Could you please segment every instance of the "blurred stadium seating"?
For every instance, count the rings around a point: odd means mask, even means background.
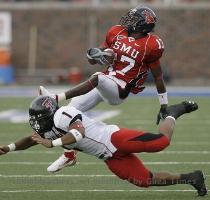
[[[207,0],[109,0],[73,0],[59,1],[53,0],[49,1],[36,1],[6,0],[0,2],[0,11],[9,11],[12,15],[12,33],[13,37],[11,49],[12,55],[12,63],[15,68],[16,79],[18,83],[55,83],[55,84],[68,82],[69,78],[68,74],[71,69],[76,69],[82,73],[84,78],[98,70],[98,66],[91,67],[87,64],[86,57],[86,49],[96,46],[102,42],[106,32],[109,27],[117,23],[121,15],[130,8],[142,4],[146,4],[154,9],[158,17],[158,22],[156,31],[164,40],[166,49],[162,61],[164,67],[173,84],[179,83],[184,84],[209,84],[210,70],[210,66],[208,59],[210,52],[209,48],[210,40],[210,20],[209,16],[210,8],[210,2]]]

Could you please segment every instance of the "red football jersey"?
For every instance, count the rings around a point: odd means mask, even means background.
[[[128,32],[123,26],[117,25],[110,28],[107,33],[105,42],[103,44],[104,47],[110,48],[114,50],[116,57],[114,64],[108,67],[104,73],[111,74],[124,81],[128,83],[139,76],[139,74],[145,72],[143,76],[141,76],[137,82],[136,86],[131,92],[135,93],[139,92],[138,88],[144,83],[148,75],[148,71],[152,68],[158,67],[160,63],[159,62],[160,57],[161,57],[164,50],[164,45],[162,41],[157,35],[149,34],[144,37],[137,39],[128,36]]]

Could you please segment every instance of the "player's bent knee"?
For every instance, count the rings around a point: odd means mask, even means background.
[[[113,157],[105,161],[105,162],[111,171],[118,177],[123,180],[126,180],[131,183],[139,187],[149,187],[151,184],[152,178],[153,176],[150,170],[147,169],[139,159],[138,157],[133,154],[129,154],[126,156],[122,156],[121,154],[117,154],[117,152]]]
[[[146,142],[145,145],[146,152],[159,152],[163,150],[170,145],[170,141],[168,137],[166,135],[159,133],[161,134],[150,134],[155,136],[155,138],[154,139]],[[148,135],[151,133],[146,133],[145,136],[148,134]]]
[[[107,81],[107,77],[103,74],[99,74],[97,75],[98,79],[98,83],[99,87],[101,85],[105,85],[103,84]]]
[[[104,101],[111,105],[118,105],[122,103],[123,101],[124,100],[119,97],[119,89],[117,83],[105,75],[103,74],[98,74],[98,83],[97,87],[96,87],[102,97]]]
[[[161,142],[159,143],[159,147],[158,151],[161,151],[168,147],[170,144],[170,139],[165,135],[164,134],[161,138]]]

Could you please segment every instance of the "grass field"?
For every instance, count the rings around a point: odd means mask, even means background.
[[[58,199],[99,200],[109,199],[122,200],[126,199],[163,200],[186,200],[197,199],[195,191],[190,186],[182,185],[163,187],[152,187],[148,189],[139,188],[115,177],[106,167],[103,162],[85,154],[79,153],[78,158],[79,163],[73,167],[65,169],[56,175],[52,175],[47,173],[46,169],[50,162],[54,161],[62,152],[61,148],[46,149],[40,145],[23,152],[14,152],[4,156],[0,157],[0,200],[35,200]],[[150,169],[154,171],[165,170],[173,172],[187,172],[196,169],[202,169],[207,177],[206,183],[210,186],[210,139],[209,128],[210,124],[209,111],[209,98],[201,97],[199,98],[192,98],[199,103],[199,110],[191,114],[186,115],[181,118],[177,122],[173,139],[171,146],[161,153],[151,154],[141,154],[140,157]],[[157,126],[155,125],[156,115],[159,108],[158,103],[156,98],[142,97],[144,98],[131,98],[121,106],[113,107],[103,104],[96,108],[107,110],[121,110],[121,115],[108,120],[106,122],[117,124],[124,127],[147,130],[157,132]],[[7,122],[0,122],[1,131],[0,132],[0,144],[7,144],[32,132],[28,124],[14,124]],[[4,98],[0,98],[0,111],[15,108],[27,109],[31,99],[27,98],[14,98],[10,99]],[[178,103],[186,98],[171,98],[169,103]],[[210,198],[207,195],[206,199]]]

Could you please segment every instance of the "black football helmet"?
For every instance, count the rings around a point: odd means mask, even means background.
[[[29,108],[29,121],[30,125],[37,133],[41,135],[46,132],[51,130],[53,126],[53,118],[55,113],[58,108],[58,104],[57,104],[56,100],[48,96],[39,96],[33,100]]]
[[[128,11],[128,13],[121,17],[119,24],[127,28],[128,32],[131,33],[136,33],[140,32],[146,34],[150,32],[154,29],[157,19],[155,14],[153,10],[147,7],[142,6],[138,6],[140,7],[137,7]]]

